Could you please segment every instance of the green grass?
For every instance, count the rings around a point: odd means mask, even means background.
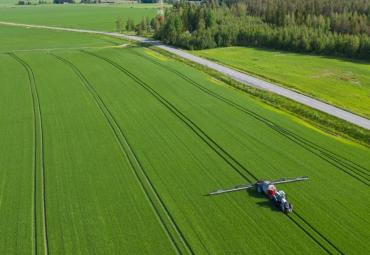
[[[33,188],[32,184],[33,174],[32,168],[33,162],[33,122],[32,124],[31,98],[26,96],[28,94],[27,77],[21,66],[7,56],[0,54],[0,93],[2,98],[0,102],[0,136],[2,140],[0,144],[0,160],[1,164],[0,175],[0,244],[0,253],[5,254],[19,254],[33,250],[33,238],[32,234],[33,224],[33,213],[32,209],[33,201]]]
[[[81,28],[108,31],[115,31],[116,27],[115,22],[120,15],[125,21],[130,17],[136,22],[140,21],[142,17],[154,17],[157,12],[158,6],[154,4],[130,4],[104,5],[92,5],[74,4],[72,5],[42,5],[30,6],[0,7],[0,21],[7,21],[31,24],[37,24],[76,28]]]
[[[232,47],[207,50],[195,51],[193,53],[219,62],[235,68],[276,82],[283,85],[297,90],[306,94],[366,117],[370,117],[370,63],[343,59],[339,59],[308,55],[304,55],[284,52],[242,47]]]
[[[1,36],[0,52],[17,51],[21,51],[25,50],[30,51],[46,51],[55,49],[72,48],[97,47],[109,47],[118,46],[126,43],[124,40],[100,35],[90,35],[78,33],[74,33],[41,29],[26,29],[24,28],[0,25],[0,38]]]
[[[276,254],[324,254],[328,252],[361,253],[367,249],[367,239],[369,235],[368,180],[370,169],[370,150],[358,144],[329,135],[290,115],[270,107],[196,69],[141,47],[103,49],[34,51],[15,52],[15,55],[0,54],[0,127],[0,216],[0,254],[33,253],[36,242],[38,251],[43,251],[47,240],[49,254],[225,254],[264,254],[272,251]],[[208,191],[252,181],[256,178],[274,178],[307,175],[310,181],[282,186],[295,206],[295,213],[289,216],[277,211],[267,199],[252,193],[243,192],[214,197],[204,196]],[[32,106],[32,102],[40,103],[40,111]],[[36,151],[36,169],[34,163],[34,147]],[[33,142],[35,127],[38,134]]]
[[[250,95],[259,101],[297,117],[328,133],[345,138],[360,144],[370,147],[370,131],[330,115],[301,104],[292,100],[286,98],[269,92],[257,89],[236,81],[221,73],[190,61],[184,59],[160,49],[156,47],[149,47],[151,49],[161,54],[186,64],[195,68],[212,76],[214,80],[223,82],[233,87]],[[149,45],[143,45],[145,48]]]

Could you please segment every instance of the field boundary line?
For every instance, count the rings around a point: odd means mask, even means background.
[[[39,99],[39,94],[37,89],[35,76],[33,71],[29,64],[25,61],[13,53],[9,53],[9,55],[25,68],[28,76],[30,93],[32,98],[32,104],[34,120],[34,196],[34,251],[36,255],[41,254],[50,254],[48,238],[46,200],[46,189],[45,166],[44,154],[45,150],[44,145],[44,136],[42,115],[41,106]],[[37,216],[39,210],[43,218],[40,220]],[[44,249],[39,251],[38,247],[40,242]],[[40,202],[37,198],[41,196]],[[41,231],[41,238],[39,238],[40,232]],[[40,226],[41,230],[38,230]]]
[[[153,209],[153,210],[175,249],[178,254],[195,254],[173,217],[169,210],[162,199],[138,158],[122,129],[105,103],[94,87],[74,64],[68,60],[52,53],[50,54],[71,68],[79,78],[88,92],[90,93],[111,128],[118,143],[119,144],[125,158],[129,162],[135,176],[140,186]],[[176,240],[175,233],[179,240]]]
[[[163,68],[164,69],[173,73],[204,93],[219,100],[232,107],[252,117],[289,140],[330,164],[336,168],[361,182],[369,187],[370,170],[350,160],[308,140],[303,137],[260,115],[226,98],[221,95],[206,88],[186,75],[162,63],[140,53],[131,50],[130,53],[143,58]]]
[[[194,133],[203,141],[219,156],[236,172],[244,179],[250,182],[256,181],[259,179],[239,162],[235,158],[219,145],[191,120],[166,99],[157,92],[149,85],[133,74],[114,61],[110,59],[96,54],[91,52],[81,51],[90,55],[105,61],[111,64],[146,90],[164,106],[185,124]],[[310,227],[311,231],[315,232],[316,235],[321,237],[321,242],[311,234],[309,230],[303,226],[299,225],[306,235],[309,237],[324,250],[329,254],[333,254],[321,243],[323,239],[325,243],[341,253],[342,252],[325,237],[318,231],[314,228],[305,220],[304,221],[306,226]],[[292,222],[293,218],[288,217]],[[243,170],[247,175],[242,172]]]
[[[54,51],[73,50],[92,49],[104,49],[121,48],[125,48],[129,46],[129,44],[119,44],[121,45],[102,46],[95,46],[75,47],[68,47],[62,48],[64,47],[56,48],[43,48],[25,49],[11,50],[5,51],[1,51],[0,53],[4,54],[8,53],[27,52],[45,52]]]
[[[166,45],[159,41],[154,40],[138,36],[133,36],[112,32],[108,32],[84,29],[68,28],[50,26],[26,24],[11,22],[0,21],[0,25],[27,27],[45,29],[84,33],[97,34],[121,38],[155,46],[161,49],[176,55],[182,58],[193,62],[221,73],[236,81],[243,83],[245,85],[256,88],[260,90],[271,92],[300,103],[307,106],[351,123],[366,129],[370,131],[370,120],[364,117],[349,111],[322,101],[318,99],[309,96],[264,80],[217,63],[213,61],[200,57],[171,46]]]

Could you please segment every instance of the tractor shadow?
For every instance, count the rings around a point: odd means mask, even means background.
[[[272,201],[267,198],[264,194],[260,193],[253,189],[250,189],[246,191],[247,194],[252,197],[263,199],[265,201],[256,202],[256,204],[260,207],[264,208],[268,208],[272,211],[281,213],[280,212],[280,211]]]

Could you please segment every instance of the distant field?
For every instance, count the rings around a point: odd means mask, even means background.
[[[198,51],[193,51],[192,53],[211,59],[249,73],[257,75],[295,89],[309,95],[367,117],[370,118],[370,62],[363,62],[351,60],[330,58],[306,55],[259,49],[242,47],[231,47]]]
[[[61,5],[50,4],[48,5],[24,6],[17,6],[11,7],[7,6],[3,7],[0,6],[0,21],[9,21],[23,23],[38,24],[67,27],[92,29],[108,31],[115,31],[115,21],[120,15],[126,21],[129,17],[135,20],[135,22],[139,22],[142,17],[153,17],[157,14],[158,5],[152,4],[126,4],[106,5],[108,4],[90,5],[79,4]]]
[[[3,5],[14,5],[19,1],[13,0],[0,0],[0,6]]]
[[[99,35],[90,35],[78,33],[73,33],[41,29],[30,29],[0,25],[0,36],[1,40],[0,47],[0,52],[27,50],[44,50],[60,48],[97,47],[110,46],[124,44],[125,40]]]
[[[0,27],[3,35],[10,35],[2,51],[10,51],[12,39],[15,48],[23,48],[32,37],[31,47],[45,48],[49,51],[16,51],[11,54],[0,53],[0,254],[47,254],[103,254],[269,254],[360,254],[367,250],[370,225],[368,199],[370,168],[370,149],[321,132],[302,121],[265,105],[193,68],[142,47],[73,49],[53,50],[54,47],[104,45],[105,40],[94,36],[63,33],[56,35],[52,30],[16,29],[10,31]],[[287,216],[280,212],[264,197],[251,193],[243,192],[214,197],[203,196],[212,190],[254,181],[258,178],[272,179],[308,175],[310,181],[282,186],[295,206],[295,213]],[[48,35],[58,39],[58,44],[45,39]]]

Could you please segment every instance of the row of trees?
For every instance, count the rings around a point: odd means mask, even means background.
[[[43,4],[47,4],[47,1],[45,0],[40,0],[36,3],[32,3],[31,1],[27,0],[19,0],[17,3],[17,5],[26,5],[39,4],[39,5]]]
[[[183,2],[176,4],[165,13],[165,22],[160,23],[160,28],[156,30],[155,37],[167,43],[190,49],[201,49],[234,45],[251,46],[259,46],[301,52],[309,52],[333,55],[342,55],[359,58],[370,58],[370,49],[369,24],[366,7],[356,7],[359,14],[354,13],[351,17],[362,16],[363,24],[356,28],[349,25],[342,24],[341,18],[349,13],[333,4],[332,9],[337,11],[328,12],[328,15],[333,15],[336,19],[329,19],[324,12],[325,8],[314,8],[310,11],[306,11],[304,22],[297,21],[296,9],[291,8],[292,11],[283,11],[284,17],[284,22],[268,21],[262,8],[249,9],[249,3],[256,2],[257,0],[244,0],[244,2],[231,3],[230,1],[221,5],[217,2],[209,2],[198,5]],[[319,2],[315,0],[284,0],[283,2],[291,3],[306,2]],[[280,0],[258,0],[263,3],[276,2],[281,2]],[[334,3],[330,0],[321,0],[325,2]],[[267,5],[266,9],[276,7]],[[258,11],[262,15],[257,15]]]
[[[163,17],[159,16],[156,17],[151,19],[147,17],[142,18],[140,22],[137,24],[135,24],[134,20],[130,18],[129,17],[125,23],[124,19],[122,17],[118,17],[116,21],[116,31],[120,33],[127,32],[134,32],[139,35],[146,35],[156,33],[158,32],[160,28],[163,23]]]
[[[324,27],[328,30],[335,32],[357,34],[365,33],[370,34],[370,21],[369,19],[370,1],[358,0],[353,0],[349,1],[345,0],[242,0],[236,1],[232,0],[225,3],[237,14],[240,13],[256,17],[261,17],[263,21],[272,24],[283,26],[288,24],[314,26],[319,26]]]
[[[53,0],[53,3],[56,4],[73,3],[75,3],[75,1],[73,0]]]

